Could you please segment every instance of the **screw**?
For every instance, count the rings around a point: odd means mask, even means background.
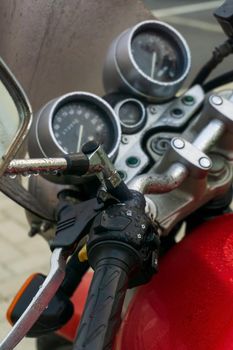
[[[123,144],[128,144],[129,140],[128,142],[128,137],[126,136],[122,136],[121,141]]]
[[[157,110],[155,106],[151,106],[150,105],[149,110],[151,114],[156,114]]]
[[[141,234],[137,234],[137,236],[140,240],[142,237],[142,235]]]
[[[175,108],[171,111],[171,115],[176,118],[181,118],[183,115],[183,110],[179,108]]]
[[[141,226],[143,230],[146,228],[146,227],[143,223]]]
[[[205,157],[203,157],[199,159],[199,163],[201,167],[205,168],[209,168],[211,165],[211,160],[210,162],[209,158]]]
[[[127,210],[126,215],[128,216],[132,216],[132,211],[131,210]]]
[[[223,99],[219,96],[215,95],[211,97],[211,100],[213,104],[217,105],[221,105],[223,103]]]
[[[185,143],[182,139],[178,138],[177,138],[173,140],[173,144],[175,148],[181,149],[185,147]]]

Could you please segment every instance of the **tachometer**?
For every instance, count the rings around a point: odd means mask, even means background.
[[[189,72],[191,64],[190,51],[186,42],[182,35],[171,26],[162,22],[154,20],[142,22],[122,33],[112,44],[109,49],[105,63],[103,76],[105,89],[108,93],[119,91],[123,91],[159,102],[172,98],[180,87]]]
[[[174,44],[170,39],[165,36],[158,36],[152,29],[148,30],[142,31],[138,33],[133,37],[131,45],[131,50],[133,58],[138,66],[144,74],[153,80],[157,80],[163,82],[171,82],[177,79],[182,75],[183,71],[184,64],[180,50]]]

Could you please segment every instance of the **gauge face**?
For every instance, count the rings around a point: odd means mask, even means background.
[[[180,59],[182,56],[179,47],[175,46],[169,37],[164,34],[158,32],[156,33],[152,30],[148,30],[150,29],[138,33],[132,38],[131,48],[132,54],[135,61],[139,68],[149,77],[154,80],[164,82],[171,82],[176,80],[182,75],[183,71],[183,65]]]
[[[129,93],[133,96],[139,96],[150,101],[159,102],[167,101],[173,97],[182,85],[190,70],[191,66],[191,57],[189,48],[184,38],[176,29],[169,25],[156,20],[150,20],[139,23],[135,26],[125,31],[115,39],[110,47],[105,61],[103,79],[106,93],[112,93],[119,91]]]
[[[155,20],[151,20],[141,22],[125,31],[114,40],[108,51],[104,67],[103,78],[104,85],[106,93],[112,93],[119,91],[129,93],[133,96],[138,96],[151,102],[164,102],[174,97],[176,93],[182,85],[190,70],[191,66],[191,57],[189,48],[183,36],[174,28],[166,23]]]
[[[118,113],[121,122],[125,125],[130,126],[132,126],[140,122],[142,112],[140,106],[138,106],[135,102],[129,101],[128,101],[121,106],[119,110],[119,115]]]
[[[57,142],[62,149],[67,153],[71,153],[80,152],[84,143],[94,140],[103,146],[106,153],[110,153],[114,145],[113,146],[116,131],[113,124],[106,111],[105,111],[91,101],[80,101],[74,102],[69,102],[65,104],[56,111],[53,117],[52,124],[52,128]]]
[[[142,103],[139,101],[135,99],[128,99],[121,102],[117,106],[116,110],[121,123],[122,131],[127,134],[134,133],[141,129],[144,124],[146,115],[145,114],[145,109]]]
[[[113,160],[116,156],[119,148],[121,137],[121,129],[119,120],[115,112],[112,108],[105,100],[94,94],[81,91],[77,91],[68,93],[50,101],[38,111],[29,136],[29,154],[31,158],[52,157],[59,157],[69,153],[77,153],[81,151],[84,144],[89,141],[93,140],[101,145],[109,157]],[[62,184],[75,184],[93,180],[93,176],[89,175],[79,177],[75,175],[59,174],[57,176],[44,174],[44,177],[50,181]]]

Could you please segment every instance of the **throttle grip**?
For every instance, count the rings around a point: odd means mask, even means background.
[[[150,220],[145,213],[145,200],[142,194],[135,191],[131,191],[131,197],[123,203],[118,202],[111,205],[95,217],[90,230],[87,245],[88,262],[94,271],[93,279],[89,291],[82,318],[80,322],[78,333],[73,349],[76,350],[108,350],[112,349],[113,342],[121,320],[121,313],[126,291],[130,282],[140,277],[146,262],[147,268],[152,260],[152,253],[157,247],[158,239]]]
[[[107,258],[105,261],[101,260],[97,264],[89,291],[85,307],[85,311],[80,322],[78,334],[73,349],[76,350],[110,350],[112,347],[113,341],[121,320],[121,313],[124,300],[128,285],[129,276],[129,272],[122,268],[111,263],[110,264]]]

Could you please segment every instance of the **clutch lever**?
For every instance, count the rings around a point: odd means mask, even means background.
[[[9,350],[14,349],[17,344],[25,337],[27,333],[42,313],[47,306],[54,295],[60,286],[65,276],[66,261],[69,255],[64,249],[58,248],[53,251],[51,258],[51,267],[48,275],[44,282],[41,286],[37,293],[28,306],[24,312],[15,324],[8,334],[0,344],[0,350]]]

